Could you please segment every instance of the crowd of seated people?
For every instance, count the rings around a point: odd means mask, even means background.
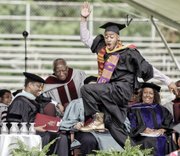
[[[8,109],[7,116],[7,122],[34,122],[37,113],[41,113],[52,116],[56,116],[60,114],[68,114],[65,117],[67,122],[69,114],[63,109],[63,113],[61,111],[59,114],[59,107],[54,100],[50,97],[46,97],[41,94],[43,84],[45,81],[40,77],[34,74],[25,72],[24,74],[25,78],[24,89],[17,91],[16,95]],[[62,136],[55,145],[50,148],[49,154],[54,153],[61,155],[69,155],[71,154],[69,133],[65,133],[60,128],[60,133],[56,134],[51,132],[46,132],[43,127],[45,125],[36,128],[37,134],[41,136],[42,140],[43,146],[45,145],[53,139],[59,136]],[[98,142],[102,142],[96,139],[99,137],[98,133],[84,132],[79,131],[75,133],[75,137],[81,144],[80,148],[80,152],[78,155],[84,156],[93,152],[93,150],[98,150],[99,148]],[[106,138],[110,141],[106,144],[102,144],[100,149],[104,148],[105,149],[111,140],[112,145],[113,147],[113,143],[119,148],[120,146],[113,140],[112,136],[108,133],[104,133],[104,135],[100,137]],[[78,123],[74,122],[73,128],[78,130],[78,125],[81,123],[79,119],[79,114],[85,115],[78,110],[78,114],[73,114],[78,116]],[[88,83],[92,81],[96,81],[97,77],[89,77],[84,80],[83,84]],[[65,119],[61,116],[63,120],[62,124],[65,123]],[[68,84],[63,82],[60,87],[64,87],[63,84]],[[74,105],[70,103],[66,105],[69,106]],[[83,123],[85,118],[84,116],[82,121]],[[82,104],[77,104],[77,106],[80,105]],[[67,76],[70,82],[69,77]],[[77,108],[79,107],[74,107]],[[92,118],[87,118],[90,119]]]
[[[153,148],[152,155],[163,156],[177,149],[180,144],[180,138],[177,129],[173,130],[175,123],[177,127],[180,120],[180,112],[179,93],[177,93],[177,87],[180,87],[179,81],[175,86],[173,81],[154,67],[148,62],[147,62],[134,45],[128,46],[123,45],[120,38],[120,31],[127,27],[131,20],[124,24],[109,22],[99,27],[104,29],[104,35],[99,35],[94,39],[88,28],[88,21],[91,11],[89,3],[85,2],[81,7],[80,34],[80,39],[86,46],[90,48],[92,52],[97,54],[98,70],[98,79],[96,84],[91,84],[83,85],[87,77],[84,71],[74,69],[69,67],[64,59],[58,57],[53,63],[53,73],[45,80],[37,75],[30,73],[24,72],[25,80],[24,87],[14,98],[11,103],[11,93],[7,90],[0,90],[0,122],[35,122],[36,116],[39,113],[45,114],[49,116],[58,116],[62,118],[58,132],[50,132],[45,129],[45,125],[35,127],[37,134],[41,136],[43,147],[56,137],[56,142],[51,146],[48,154],[56,154],[59,156],[67,156],[71,155],[78,156],[85,156],[96,150],[106,149],[111,146],[117,150],[122,150],[126,139],[130,136],[132,146],[142,144],[141,148]],[[136,92],[129,102],[129,108],[128,103],[129,98],[133,92],[139,85],[138,78],[142,78],[145,81],[155,78],[163,82],[177,95],[175,100],[171,101],[174,103],[170,113],[160,102],[160,87],[151,83],[143,83],[140,90]],[[74,148],[80,149],[76,152]]]
[[[81,130],[87,117],[84,116],[82,99],[77,96],[76,98],[70,100],[64,107],[61,103],[59,107],[58,101],[52,100],[53,91],[49,97],[43,95],[45,94],[40,94],[42,90],[42,86],[45,81],[38,76],[31,73],[24,73],[26,78],[25,83],[25,88],[16,95],[10,106],[6,107],[7,117],[7,121],[12,121],[14,116],[14,121],[23,122],[34,122],[37,113],[42,113],[51,116],[56,116],[60,115],[62,119],[61,127],[58,133],[47,132],[43,127],[45,125],[36,128],[37,134],[42,137],[43,146],[59,136],[62,137],[55,144],[50,147],[49,154],[55,153],[59,156],[63,154],[63,156],[68,155],[66,156],[72,155],[76,156],[79,155],[84,156],[91,153],[95,150],[103,150],[108,147],[107,143],[117,150],[122,150],[122,147],[118,145],[107,130],[106,128],[104,132],[99,132],[97,128],[86,132]],[[135,145],[142,144],[141,148],[153,148],[152,154],[156,156],[166,155],[173,151],[177,150],[180,143],[180,141],[178,133],[175,134],[176,138],[172,137],[174,124],[178,124],[179,122],[166,108],[161,105],[160,100],[160,87],[152,83],[142,83],[141,89],[135,92],[135,94],[130,102],[128,117],[130,121],[130,135]],[[0,90],[1,95],[0,97],[1,103],[10,104],[12,98],[11,92],[7,90]],[[68,78],[68,67],[67,70],[67,75],[63,81],[55,81],[56,85],[60,82],[60,89],[56,89],[55,93],[61,94],[57,91],[62,89],[72,78]],[[92,81],[95,81],[96,77],[88,77],[84,76],[81,85],[83,85]],[[71,147],[74,137],[78,142],[77,151],[71,151]],[[68,132],[73,132],[73,139],[69,137],[69,133],[63,133],[66,128]],[[178,95],[174,101],[178,101],[179,97]],[[54,71],[56,74],[56,67],[54,67]],[[54,73],[53,78],[57,77]],[[176,83],[177,87],[180,83]],[[59,68],[58,72],[61,72]],[[66,83],[66,77],[68,80]],[[76,84],[76,81],[72,82]],[[71,93],[69,90],[69,96]],[[87,118],[91,120],[91,117]],[[7,97],[4,95],[8,94]],[[76,148],[76,143],[74,147]],[[46,89],[45,93],[47,93]],[[177,106],[173,108],[177,108]]]
[[[64,130],[71,133],[71,140],[74,144],[73,139],[74,137],[76,139],[75,146],[77,144],[77,140],[81,144],[80,148],[80,152],[82,156],[84,156],[93,152],[93,150],[103,149],[107,148],[109,144],[110,148],[110,144],[106,143],[102,143],[101,139],[103,134],[103,138],[107,138],[112,143],[111,148],[113,145],[115,149],[115,147],[120,147],[115,141],[110,134],[106,132],[106,133],[101,134],[97,133],[87,132],[80,131],[82,125],[87,124],[90,120],[91,122],[91,117],[87,116],[89,117],[84,116],[84,109],[81,97],[80,90],[81,86],[92,82],[96,82],[97,78],[93,76],[86,77],[83,71],[78,70],[74,70],[74,69],[69,67],[64,59],[60,58],[53,61],[53,74],[48,77],[45,84],[43,94],[44,95],[51,98],[55,101],[58,102],[57,107],[60,108],[56,111],[59,111],[60,117],[62,117],[62,121],[60,125],[60,130],[62,131]],[[73,138],[72,138],[72,129],[76,130],[76,132]]]
[[[51,75],[45,80],[34,74],[25,72],[24,74],[25,78],[24,89],[19,90],[13,94],[9,90],[3,89],[0,90],[0,104],[1,122],[9,121],[24,122],[34,122],[37,113],[41,113],[50,116],[58,116],[62,119],[60,125],[59,132],[49,132],[44,129],[44,125],[36,128],[37,134],[42,137],[42,144],[44,146],[52,140],[60,136],[60,138],[50,148],[49,154],[55,153],[59,155],[72,155],[76,156],[79,155],[84,156],[92,153],[96,150],[106,150],[114,147],[117,150],[122,150],[122,148],[113,138],[106,128],[104,123],[100,127],[91,128],[86,131],[83,130],[84,124],[88,125],[89,120],[93,120],[91,116],[90,117],[84,116],[84,109],[83,102],[81,98],[80,89],[82,85],[92,82],[96,83],[97,77],[91,76],[87,77],[84,72],[75,70],[69,67],[64,59],[56,59],[53,63],[53,74]],[[130,126],[129,131],[131,138],[136,145],[141,145],[141,149],[149,148],[153,148],[152,155],[164,155],[176,150],[179,148],[180,144],[179,134],[173,132],[173,125],[179,123],[179,100],[179,93],[172,102],[176,104],[169,103],[171,106],[171,110],[177,111],[175,112],[171,111],[171,114],[165,107],[161,105],[160,94],[160,87],[152,83],[142,83],[140,89],[135,92],[129,102],[129,110],[128,117]],[[180,85],[180,81],[175,82],[178,88]],[[2,114],[7,114],[7,118]],[[13,101],[12,99],[12,95],[14,95]],[[103,118],[104,114],[102,113]]]
[[[160,87],[152,83],[143,83],[141,88],[135,98],[136,102],[130,106],[128,117],[130,121],[131,125],[131,129],[130,133],[133,140],[135,144],[140,145],[142,149],[149,148],[153,148],[152,154],[156,156],[169,154],[169,153],[178,149],[179,140],[173,140],[172,136],[173,132],[173,128],[174,124],[180,123],[176,121],[171,113],[165,107],[161,105],[160,101],[160,97],[159,90],[160,92]],[[54,103],[51,103],[51,99],[46,97],[41,97],[42,94],[35,100],[42,104],[44,98],[45,98],[43,105],[44,109],[42,113],[52,116],[56,116],[57,109]],[[77,132],[80,129],[78,120],[71,125],[76,129],[75,133],[88,133],[86,132]],[[46,137],[45,145],[51,140],[58,136],[51,134],[48,139]],[[27,96],[23,91],[16,95],[18,97]],[[90,154],[94,150],[99,150],[98,143],[96,140],[96,147],[93,149],[92,147]],[[53,146],[55,147],[51,147],[50,152],[53,153],[56,148],[57,151],[57,145]],[[68,154],[66,155],[70,155],[70,149],[68,141],[67,142]],[[65,121],[70,122],[67,117],[69,116],[68,111]],[[74,102],[70,102],[69,107],[73,107]],[[76,155],[85,155],[80,152]],[[12,98],[13,97],[9,97],[9,104]],[[14,104],[13,103],[9,110],[10,111]],[[37,134],[42,135],[42,131]],[[123,150],[120,146],[118,150]],[[8,90],[8,95],[11,94]],[[13,114],[16,112],[12,110]],[[176,101],[178,98],[176,96]],[[74,104],[77,106],[79,104]],[[77,100],[72,100],[75,101]],[[17,108],[16,111],[17,113]],[[81,122],[84,120],[80,121]]]
[[[119,32],[131,23],[127,20],[127,24],[121,24],[109,22],[101,26],[104,30],[104,35],[99,35],[94,39],[88,29],[88,18],[91,12],[89,3],[85,2],[81,8],[80,36],[81,40],[86,46],[90,48],[92,52],[97,54],[98,70],[98,79],[96,84],[90,84],[84,85],[84,81],[87,76],[84,71],[76,70],[69,67],[64,59],[56,59],[53,63],[53,73],[45,80],[38,76],[32,73],[24,73],[25,79],[24,88],[14,98],[9,106],[3,106],[7,112],[6,122],[34,122],[38,113],[42,113],[51,116],[59,116],[62,118],[58,132],[50,132],[45,129],[45,125],[35,127],[37,134],[41,136],[43,147],[53,139],[57,138],[56,142],[51,146],[48,154],[56,154],[60,156],[78,155],[85,156],[93,152],[93,150],[99,150],[108,144],[115,148],[118,143],[117,150],[122,150],[126,139],[131,136],[130,140],[133,146],[141,144],[141,148],[153,148],[152,155],[159,155],[163,156],[178,148],[179,139],[173,137],[173,126],[179,122],[179,104],[174,104],[174,117],[166,108],[161,105],[159,92],[161,88],[154,84],[148,83],[144,83],[141,90],[129,102],[128,108],[128,101],[134,89],[139,87],[138,77],[146,81],[154,78],[163,82],[178,96],[177,88],[173,81],[154,67],[148,62],[147,62],[134,45],[128,46],[123,45],[121,41]],[[9,102],[4,103],[3,98],[7,95],[2,94],[0,97],[0,103],[9,104]],[[75,150],[71,151],[72,147],[79,147],[79,153],[76,153]],[[68,128],[69,119],[74,120]],[[85,124],[86,119],[90,120],[89,124]],[[104,130],[98,134],[94,131]],[[75,138],[78,144],[73,145]],[[173,103],[178,103],[178,100],[174,100]],[[106,127],[110,133],[106,133]],[[71,128],[74,130],[71,135]]]

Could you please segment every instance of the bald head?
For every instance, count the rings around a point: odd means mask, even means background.
[[[65,60],[61,58],[59,58],[53,61],[53,71],[55,72],[57,66],[60,65],[67,66],[67,64]]]
[[[67,78],[68,74],[68,68],[67,64],[65,60],[61,58],[57,58],[59,59],[54,60],[53,65],[53,70],[55,74],[58,79],[63,81]]]

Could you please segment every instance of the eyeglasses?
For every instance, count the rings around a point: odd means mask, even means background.
[[[34,83],[32,84],[38,88],[43,89],[43,84],[41,83],[35,83],[37,82]]]
[[[55,73],[59,73],[63,72],[63,73],[67,72],[67,69],[63,70],[55,70]]]

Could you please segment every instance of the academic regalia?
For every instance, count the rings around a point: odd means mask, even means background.
[[[26,78],[27,79],[31,82],[34,82],[45,83],[45,80],[39,76],[32,73],[24,72],[23,73],[23,74]]]
[[[143,82],[145,83],[141,83],[141,87],[142,89],[145,88],[152,88],[152,89],[157,91],[159,93],[161,89],[161,87],[151,82],[152,83]]]
[[[7,120],[13,122],[11,121],[20,122],[34,122],[36,114],[39,113],[40,113],[40,107],[39,103],[38,103],[30,97],[29,98],[28,93],[23,91],[22,93],[17,94],[17,95],[11,104],[8,109],[8,113]],[[69,149],[68,144],[68,140],[66,135],[57,133],[47,132],[38,132],[36,133],[42,137],[42,145],[43,147],[47,144],[52,140],[60,136],[60,138],[50,149],[50,151],[51,153],[55,151],[57,152],[58,156],[63,155],[61,154],[68,156],[69,151],[67,150]],[[43,108],[46,109],[46,107]],[[63,144],[63,148],[62,146]]]
[[[107,83],[101,83],[84,85],[81,89],[82,96],[85,110],[85,115],[90,115],[94,114],[99,111],[99,109],[105,113],[105,125],[109,130],[111,134],[119,144],[123,147],[128,135],[125,129],[124,122],[127,115],[127,109],[128,101],[132,95],[134,89],[140,87],[138,82],[137,77],[143,78],[146,81],[153,77],[153,69],[151,65],[144,59],[138,51],[135,46],[123,46],[116,50],[111,53],[106,53],[102,59],[106,62],[112,55],[119,55],[119,59],[116,65],[109,82]],[[104,40],[102,35],[100,35],[95,38],[91,48],[92,52],[99,54],[104,47],[105,50],[105,45]],[[108,28],[108,31],[113,31],[117,33],[116,27],[114,28]],[[118,28],[118,32],[120,30],[121,26]],[[124,25],[121,27],[124,28]]]
[[[34,122],[36,114],[39,112],[39,106],[37,102],[35,100],[29,99],[23,96],[20,95],[16,97],[11,104],[8,109],[8,115],[7,117],[9,121],[18,121],[19,119],[19,122]],[[15,116],[19,115],[20,117],[18,118]]]
[[[133,139],[136,144],[142,144],[141,148],[145,149],[146,148],[152,148],[153,146],[152,154],[156,156],[164,156],[172,151],[176,150],[176,146],[173,141],[172,138],[172,134],[171,134],[173,126],[173,117],[169,111],[164,107],[158,104],[136,104],[131,107],[130,108],[129,117],[131,124],[132,129],[131,130],[131,135]],[[151,137],[141,136],[141,134],[147,127],[153,129],[158,129],[162,128],[166,130],[165,134],[160,136],[155,137]]]
[[[11,104],[8,108],[7,117],[7,121],[12,122],[34,122],[36,114],[39,113],[40,113],[40,104],[36,101],[36,97],[32,94],[23,90],[21,91],[23,92],[18,93],[15,97]],[[50,152],[55,152],[60,156],[62,155],[67,156],[69,155],[68,139],[66,135],[57,133],[47,132],[37,132],[37,134],[41,136],[42,140],[42,144],[43,146],[47,144],[53,139],[59,137],[61,138],[57,139],[56,143],[54,144],[50,147]],[[34,74],[25,72],[24,71],[24,75],[29,82],[37,82],[44,83],[45,81],[40,77]],[[51,148],[52,147],[53,145],[53,148]]]
[[[36,97],[32,94],[23,90],[21,91],[23,92],[19,92],[15,97],[10,106],[8,107],[7,118],[8,121],[25,122],[34,122],[36,114],[40,111],[40,105],[35,101]],[[38,82],[43,84],[44,83],[45,83],[44,79],[40,77],[39,76],[32,73],[27,72],[23,72],[23,76],[24,75],[26,79],[25,81],[32,82]]]
[[[45,96],[50,97],[55,101],[61,104],[65,107],[66,107],[68,103],[74,99],[80,98],[81,97],[80,93],[80,89],[84,84],[83,82],[86,77],[86,76],[85,72],[78,70],[74,70],[76,69],[69,68],[68,73],[68,77],[64,80],[63,81],[58,79],[54,74],[51,75],[45,80],[46,82],[44,86],[44,90],[43,92]]]

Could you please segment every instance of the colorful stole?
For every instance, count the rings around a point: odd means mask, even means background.
[[[116,66],[119,60],[119,54],[112,54],[105,62],[104,57],[106,53],[113,53],[118,51],[119,50],[126,48],[127,47],[122,46],[120,42],[117,47],[112,51],[110,51],[105,47],[100,50],[98,54],[98,83],[108,83],[110,80]]]
[[[116,55],[111,55],[108,59],[104,64],[104,67],[101,75],[98,80],[98,83],[108,83],[110,80],[116,66],[119,59],[119,55],[118,54]]]

